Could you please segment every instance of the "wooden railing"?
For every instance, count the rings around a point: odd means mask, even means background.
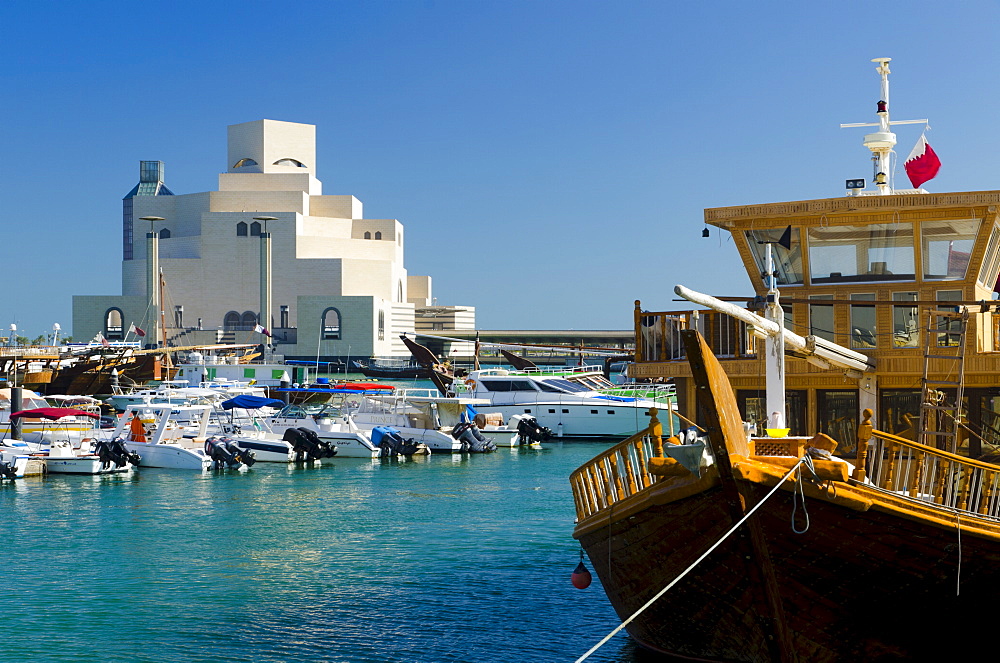
[[[984,516],[1000,518],[1000,466],[970,459],[877,430],[872,430],[870,443],[859,443],[858,463],[854,478],[862,480],[866,477],[876,487],[927,502]]]
[[[662,425],[657,418],[656,409],[652,409],[650,423],[648,427],[587,462],[570,475],[578,522],[651,486],[658,478],[649,473],[648,458],[663,458]]]
[[[659,362],[685,359],[684,347],[680,334],[684,329],[696,329],[702,333],[715,355],[720,358],[744,358],[754,356],[757,350],[754,336],[750,332],[745,323],[722,313],[710,310],[649,312],[641,310],[640,302],[635,300],[634,322],[636,345],[635,362]]]

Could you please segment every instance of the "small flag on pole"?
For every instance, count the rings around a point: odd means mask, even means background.
[[[144,337],[146,334],[146,332],[140,328],[139,328],[133,324],[130,324],[129,332],[135,334],[140,337]]]
[[[271,337],[271,332],[270,334],[269,330],[258,324],[258,325],[255,326],[254,331],[258,333],[260,333],[268,337]]]
[[[917,188],[937,175],[941,165],[940,160],[926,140],[923,133],[904,163],[904,168],[913,187]]]
[[[109,342],[103,335],[104,334],[99,333],[98,335],[100,340],[101,345],[104,347],[110,347],[110,343]]]

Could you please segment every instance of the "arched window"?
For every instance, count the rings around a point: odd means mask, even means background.
[[[241,321],[240,326],[245,330],[253,329],[257,324],[257,317],[256,313],[249,311],[245,311],[241,317]]]
[[[258,164],[256,161],[250,158],[243,158],[238,161],[234,164],[233,168],[240,168],[244,167],[257,166]]]
[[[378,318],[378,340],[385,340],[385,314],[384,310],[380,310]]]
[[[171,237],[171,233],[169,229],[165,228],[164,228],[160,231],[159,235],[160,239],[164,239],[169,238]]]
[[[224,329],[227,331],[232,331],[237,329],[240,325],[241,321],[241,317],[239,313],[235,311],[230,311],[225,314],[224,319]]]
[[[322,315],[322,339],[327,340],[335,340],[341,338],[341,318],[340,313],[336,308],[330,307],[325,309]]]
[[[260,223],[255,220],[250,226],[250,236],[260,236],[262,227]]]
[[[105,322],[103,336],[109,340],[122,340],[124,336],[123,325],[123,314],[120,308],[114,307],[107,310],[105,316]]]
[[[302,163],[296,159],[288,158],[283,158],[275,161],[273,165],[286,166],[292,166],[304,168],[307,167]]]
[[[376,240],[380,240],[382,239],[382,235],[381,231],[376,231],[374,235],[374,239]]]
[[[368,240],[372,238],[371,233],[370,231],[366,231],[364,234],[364,239]]]
[[[237,224],[236,229],[236,236],[248,236],[248,224],[242,221]]]

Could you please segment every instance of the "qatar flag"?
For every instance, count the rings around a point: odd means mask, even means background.
[[[904,168],[913,187],[917,188],[937,175],[941,165],[940,160],[922,134],[904,164]]]

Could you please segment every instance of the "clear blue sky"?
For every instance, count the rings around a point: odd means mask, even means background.
[[[844,178],[871,176],[861,129],[839,129],[839,123],[872,121],[879,88],[871,57],[892,57],[892,110],[894,119],[930,118],[929,140],[944,162],[940,176],[925,186],[932,191],[997,189],[999,52],[994,39],[1000,12],[997,2],[597,2],[430,0],[419,2],[127,2],[8,2],[0,5],[3,46],[0,176],[2,211],[0,330],[15,322],[25,336],[37,336],[57,322],[70,328],[72,294],[120,294],[121,197],[136,183],[140,159],[165,160],[167,185],[177,194],[213,190],[226,159],[226,125],[264,118],[317,124],[318,172],[326,193],[356,195],[370,218],[398,218],[407,228],[406,268],[413,274],[431,274],[438,303],[476,305],[480,328],[621,329],[630,327],[633,299],[654,310],[687,308],[672,301],[674,283],[719,295],[753,294],[731,242],[717,235],[702,239],[703,207],[842,196]],[[898,128],[900,164],[922,128]]]

